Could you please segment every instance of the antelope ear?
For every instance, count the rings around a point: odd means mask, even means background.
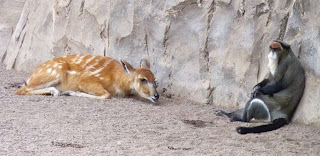
[[[121,64],[123,67],[125,72],[129,74],[130,74],[134,73],[135,69],[135,68],[132,67],[128,62],[124,61],[121,59],[119,59]]]
[[[148,59],[144,58],[142,58],[140,62],[140,67],[143,68],[144,67],[150,69],[150,63]]]

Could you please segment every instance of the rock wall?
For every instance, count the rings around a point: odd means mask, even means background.
[[[4,55],[10,41],[11,36],[20,17],[24,4],[26,0],[0,0],[0,60],[2,55]]]
[[[141,57],[149,58],[160,85],[159,89],[162,94],[170,97],[183,98],[201,103],[206,103],[228,107],[242,107],[248,99],[251,88],[258,82],[262,80],[267,72],[267,62],[268,46],[271,41],[277,39],[283,40],[291,44],[295,53],[300,59],[307,72],[307,84],[304,96],[294,118],[295,121],[311,124],[320,125],[320,106],[318,105],[320,88],[320,67],[319,63],[320,29],[320,23],[318,19],[320,8],[317,1],[306,0],[199,0],[81,0],[27,0],[16,28],[13,33],[8,47],[0,56],[7,65],[8,69],[14,68],[20,70],[30,72],[37,66],[48,59],[73,53],[87,53],[125,59],[133,65],[137,66]]]

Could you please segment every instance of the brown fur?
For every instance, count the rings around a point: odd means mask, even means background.
[[[155,84],[155,75],[151,72],[149,60],[144,59],[142,60],[143,64],[149,65],[134,69],[131,65],[124,61],[130,73],[126,73],[123,65],[114,59],[108,57],[85,55],[70,55],[64,57],[56,58],[46,62],[35,69],[33,73],[27,81],[27,85],[19,89],[14,93],[21,95],[44,94],[52,94],[52,89],[47,89],[50,87],[55,87],[60,92],[70,91],[77,92],[81,92],[96,96],[99,98],[109,98],[113,95],[124,96],[131,94],[133,90],[143,97],[149,99],[157,93],[154,85],[147,85],[150,84]],[[146,79],[147,83],[140,82],[140,78]]]
[[[283,51],[283,48],[279,42],[273,42],[270,44],[270,48],[275,49],[281,49],[279,50]]]

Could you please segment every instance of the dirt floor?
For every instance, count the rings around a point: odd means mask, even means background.
[[[28,74],[14,71],[6,71],[4,65],[0,63],[0,155],[108,155],[131,155],[135,156],[144,155],[165,155],[169,156],[178,155],[295,155],[320,155],[320,130],[310,126],[294,124],[288,125],[276,131],[260,134],[238,135],[234,129],[240,125],[253,125],[244,123],[232,123],[226,118],[214,115],[215,105],[201,105],[185,101],[170,99],[161,97],[159,103],[156,105],[136,97],[126,98],[115,97],[110,100],[97,100],[84,98],[63,96],[59,97],[43,96],[19,96],[13,94],[16,89],[16,83],[21,82],[27,78]]]

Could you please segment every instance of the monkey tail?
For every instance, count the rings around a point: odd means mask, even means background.
[[[278,129],[282,127],[288,123],[286,119],[284,118],[280,118],[275,120],[274,119],[273,123],[265,125],[258,126],[254,127],[237,127],[236,131],[240,134],[255,133],[259,133],[271,131]]]

